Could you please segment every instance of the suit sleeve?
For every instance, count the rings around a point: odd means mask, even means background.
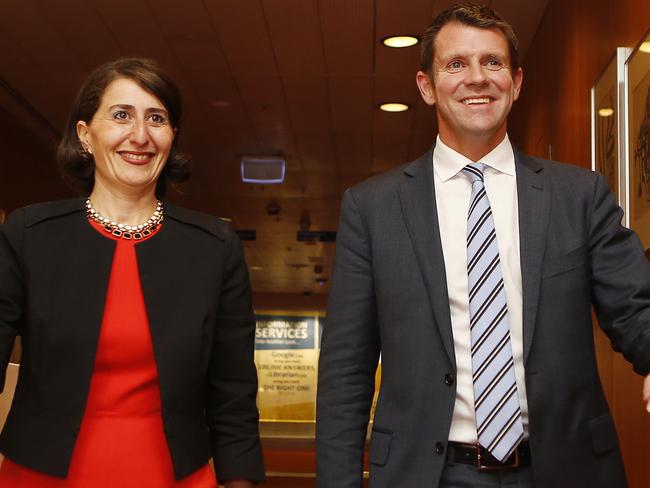
[[[226,262],[224,271],[214,348],[212,355],[207,396],[207,416],[213,439],[213,453],[217,475],[221,482],[232,479],[241,479],[260,481],[264,480],[264,470],[259,433],[259,413],[256,405],[257,385],[257,374],[254,362],[254,347],[255,319],[252,308],[250,282],[241,244],[231,230],[226,237]]]
[[[4,225],[0,225],[0,391],[4,388],[6,370],[12,350],[15,338],[20,332],[24,313],[25,301],[25,286],[20,253],[22,249],[22,239],[24,227],[23,211],[19,210],[12,215]]]
[[[374,392],[374,381],[380,348],[374,287],[370,240],[365,221],[354,198],[352,191],[348,189],[343,198],[336,245],[332,287],[330,291],[326,322],[323,333],[320,357],[317,408],[317,482],[319,488],[358,488],[362,487],[363,463],[363,453],[371,404]]]
[[[615,350],[623,353],[624,357],[632,364],[635,371],[642,375],[650,374],[650,265],[645,256],[639,240],[635,233],[621,225],[622,210],[618,207],[602,176],[597,174],[592,204],[589,241],[590,245],[593,302],[601,327],[609,337]]]

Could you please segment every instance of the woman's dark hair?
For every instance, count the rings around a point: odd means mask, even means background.
[[[168,158],[156,185],[156,195],[160,198],[164,196],[168,182],[182,182],[189,178],[190,173],[188,156],[181,153],[178,146],[182,107],[180,93],[176,86],[154,61],[140,58],[122,58],[103,64],[93,71],[82,86],[77,96],[57,151],[57,162],[64,181],[74,189],[85,195],[89,195],[94,185],[94,158],[82,146],[77,134],[77,122],[82,120],[89,124],[100,105],[101,98],[109,84],[118,79],[127,79],[133,81],[160,101],[168,112],[171,125],[176,132]]]

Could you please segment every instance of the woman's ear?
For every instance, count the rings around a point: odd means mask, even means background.
[[[88,126],[86,122],[81,120],[76,123],[76,129],[78,138],[84,151],[86,151],[92,154],[92,149],[89,140],[89,130]]]

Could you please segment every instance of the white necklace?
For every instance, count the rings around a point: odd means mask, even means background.
[[[87,217],[101,225],[107,232],[114,236],[128,240],[139,240],[149,236],[156,230],[163,220],[163,205],[161,201],[157,199],[156,208],[153,214],[147,221],[140,225],[132,226],[118,223],[108,218],[101,215],[94,207],[89,197],[85,203]]]

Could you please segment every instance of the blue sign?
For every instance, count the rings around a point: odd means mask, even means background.
[[[315,321],[314,317],[292,316],[268,315],[256,315],[256,329],[255,346],[256,350],[299,349],[315,349],[315,344],[314,338],[315,332]]]

